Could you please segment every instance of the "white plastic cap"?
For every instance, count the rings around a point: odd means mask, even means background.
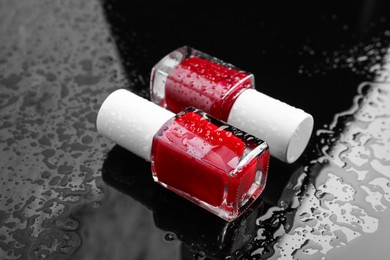
[[[228,118],[228,123],[253,135],[267,142],[270,148],[271,155],[287,163],[292,163],[298,159],[307,145],[313,129],[313,117],[309,114],[300,109],[291,106],[285,103],[270,97],[253,89],[247,89],[237,99],[233,105]]]
[[[97,120],[97,129],[99,133],[105,136],[121,146],[150,162],[150,157],[153,138],[159,129],[170,119],[175,115],[171,112],[162,108],[155,104],[124,89],[119,89],[110,94],[103,103],[98,113]]]

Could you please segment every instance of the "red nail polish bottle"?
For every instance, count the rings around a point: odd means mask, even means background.
[[[151,78],[151,98],[153,102],[176,113],[190,106],[198,108],[213,116],[266,141],[270,147],[271,155],[285,162],[292,163],[301,155],[309,140],[313,127],[313,117],[302,110],[288,105],[259,92],[254,89],[254,76],[216,58],[189,47],[185,46],[174,51],[166,56],[153,67]]]
[[[192,108],[187,108],[176,115],[126,90],[117,90],[106,99],[99,110],[97,121],[97,128],[99,132],[139,156],[151,162],[153,178],[158,183],[228,221],[235,219],[260,195],[264,188],[268,171],[269,151],[267,143],[208,115],[200,110]]]

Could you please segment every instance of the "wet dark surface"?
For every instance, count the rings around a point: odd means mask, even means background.
[[[276,3],[255,7],[235,4],[216,7],[196,6],[187,7],[170,4],[137,4],[124,1],[21,1],[0,1],[0,259],[217,259],[221,258],[262,259],[386,259],[386,243],[389,239],[390,134],[390,64],[389,51],[390,29],[389,4],[385,1],[354,1],[292,4]],[[153,183],[149,164],[98,135],[95,128],[97,110],[107,95],[117,88],[127,88],[147,98],[150,69],[163,56],[182,45],[189,45],[255,74],[256,89],[303,109],[315,117],[315,131],[305,155],[293,166],[271,159],[268,183],[260,200],[242,217],[231,223],[227,223]]]

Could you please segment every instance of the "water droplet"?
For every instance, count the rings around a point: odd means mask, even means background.
[[[73,249],[73,247],[68,245],[64,245],[66,246],[62,246],[60,250],[61,252],[66,254],[70,253]]]
[[[169,242],[173,241],[177,239],[176,234],[172,233],[168,232],[170,233],[166,233],[164,237],[164,240]]]
[[[194,260],[205,260],[206,258],[206,256],[204,252],[202,251],[195,253],[193,257]]]

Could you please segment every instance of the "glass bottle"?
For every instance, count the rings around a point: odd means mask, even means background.
[[[190,47],[185,46],[172,52],[159,61],[152,69],[151,78],[151,100],[155,103],[176,113],[190,106],[198,108],[215,117],[264,140],[266,140],[270,147],[271,155],[285,162],[292,163],[302,154],[310,138],[313,127],[313,117],[307,113],[255,90],[253,74],[243,71],[232,65]]]
[[[187,108],[176,115],[126,90],[121,89],[114,92],[105,100],[99,111],[97,121],[97,128],[99,132],[130,151],[151,162],[153,178],[156,182],[226,220],[230,221],[241,215],[263,191],[267,178],[269,159],[269,151],[267,143],[255,137],[210,116],[201,110],[193,108]]]

